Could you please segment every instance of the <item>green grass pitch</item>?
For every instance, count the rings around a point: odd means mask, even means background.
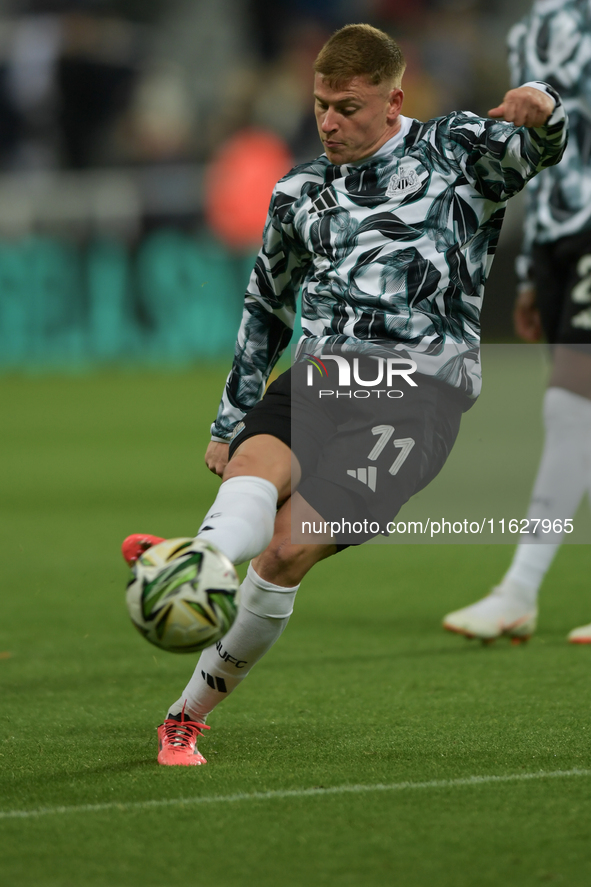
[[[2,378],[1,519],[2,583],[0,615],[0,870],[3,884],[26,883],[42,887],[167,887],[181,883],[225,887],[354,887],[482,887],[591,883],[591,766],[588,694],[591,649],[566,645],[567,630],[591,619],[588,546],[563,547],[544,585],[539,631],[526,647],[512,647],[504,641],[486,648],[441,631],[442,614],[485,593],[507,567],[512,549],[505,545],[366,545],[319,565],[303,583],[288,631],[237,692],[210,717],[211,731],[201,746],[210,764],[201,768],[159,768],[156,763],[156,727],[187,680],[196,658],[168,655],[150,647],[133,629],[124,608],[125,566],[119,555],[120,540],[133,531],[171,536],[193,534],[218,485],[201,464],[210,418],[216,407],[224,374],[214,368],[177,374],[117,373],[64,378]],[[513,447],[507,464],[528,489],[539,449],[538,406],[532,406],[532,445]],[[483,421],[475,409],[464,425]]]

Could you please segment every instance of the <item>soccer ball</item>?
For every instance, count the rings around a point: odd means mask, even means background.
[[[236,597],[240,582],[232,562],[210,543],[190,538],[177,538],[162,541],[141,554],[132,568],[132,577],[127,587],[126,604],[133,624],[148,641],[165,650],[173,652],[198,652],[215,643],[225,635],[235,620],[238,604]]]

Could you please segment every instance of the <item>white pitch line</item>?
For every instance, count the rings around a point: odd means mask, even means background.
[[[358,794],[374,792],[393,792],[406,790],[451,788],[496,783],[529,781],[533,780],[591,776],[591,769],[572,769],[546,772],[521,773],[515,774],[474,776],[449,780],[434,780],[422,782],[403,782],[387,784],[351,785],[259,792],[212,796],[202,796],[168,799],[158,799],[134,802],[111,802],[107,803],[49,807],[27,810],[12,810],[0,811],[0,820],[38,818],[38,817],[71,813],[90,813],[114,810],[123,812],[170,806],[175,806],[258,801],[291,798],[325,796],[343,794]]]

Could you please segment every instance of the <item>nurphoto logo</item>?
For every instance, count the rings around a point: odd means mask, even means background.
[[[359,399],[384,396],[393,399],[404,397],[404,391],[394,387],[395,383],[405,382],[408,386],[417,387],[417,383],[411,377],[417,370],[416,362],[408,358],[374,357],[375,369],[372,373],[373,378],[363,378],[357,356],[351,360],[341,355],[322,355],[321,358],[309,356],[304,357],[308,363],[306,385],[313,388],[316,379],[315,369],[323,381],[330,377],[330,382],[335,376],[335,363],[336,365],[336,386],[350,390],[345,391],[323,388],[318,391],[318,397],[354,397]],[[330,374],[326,365],[327,361],[333,361]],[[360,387],[353,389],[353,384]]]

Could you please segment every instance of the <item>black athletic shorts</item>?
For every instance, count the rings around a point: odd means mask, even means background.
[[[293,385],[292,370],[288,370],[270,385],[262,400],[246,415],[230,445],[230,458],[242,441],[260,434],[269,434],[281,440],[292,449],[301,466],[302,476],[297,492],[326,520],[340,525],[342,532],[336,532],[335,539],[339,548],[361,543],[381,533],[388,534],[387,525],[410,497],[425,487],[441,470],[457,437],[462,413],[468,408],[467,402],[448,386],[436,383],[428,377],[416,375],[417,387],[408,388],[398,400],[374,396],[367,399],[326,398],[311,400],[300,384]]]
[[[543,331],[548,342],[552,344],[591,345],[591,230],[575,235],[565,237],[551,243],[535,245],[532,253],[534,281]]]

